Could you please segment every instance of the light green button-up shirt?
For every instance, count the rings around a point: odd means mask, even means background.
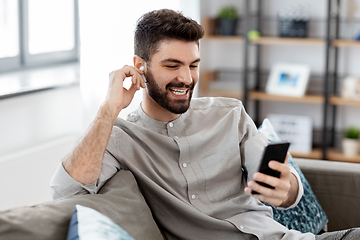
[[[51,184],[54,198],[85,193],[96,193],[105,182],[119,170],[126,169],[133,173],[154,217],[167,239],[204,239],[208,240],[253,239],[315,239],[314,234],[303,234],[293,230],[289,230],[272,219],[272,209],[264,205],[256,199],[243,192],[247,182],[244,169],[248,171],[249,179],[257,170],[263,150],[267,143],[265,136],[258,131],[252,120],[245,111],[240,101],[227,98],[200,98],[192,100],[189,110],[177,119],[171,122],[161,122],[148,117],[140,107],[134,112],[130,114],[127,121],[119,118],[114,126],[103,161],[102,174],[96,183],[84,186],[72,179],[60,164]],[[300,179],[296,171],[291,168],[298,180],[300,188],[296,203],[300,200],[303,191]]]

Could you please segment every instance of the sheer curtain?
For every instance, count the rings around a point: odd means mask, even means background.
[[[108,74],[112,71],[120,68],[125,65],[133,65],[133,34],[137,19],[143,14],[149,11],[162,8],[168,8],[183,12],[186,16],[190,16],[194,19],[199,20],[199,2],[192,0],[174,0],[168,1],[154,0],[150,1],[146,0],[129,1],[111,0],[79,0],[80,18],[80,49],[81,69],[80,73],[82,98],[84,102],[84,113],[86,121],[85,126],[89,125],[106,96],[108,84]],[[128,108],[121,112],[120,117],[125,117],[131,111],[138,106],[142,98],[142,91],[138,91],[132,103]]]

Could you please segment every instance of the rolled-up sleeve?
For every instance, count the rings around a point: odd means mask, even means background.
[[[85,194],[96,194],[105,183],[109,179],[117,172],[121,169],[120,163],[114,156],[118,153],[117,144],[117,140],[115,130],[112,133],[105,152],[102,165],[101,173],[99,179],[93,183],[86,185],[80,183],[70,176],[61,163],[55,172],[51,180],[50,185],[53,199],[56,199],[64,197],[69,197],[74,195]]]
[[[96,190],[96,185],[97,181],[94,183],[88,185],[84,185],[78,182],[69,175],[66,171],[61,163],[58,167],[50,183],[51,191],[53,199],[59,199],[57,198],[67,197],[80,194],[85,194],[89,193],[97,191]]]

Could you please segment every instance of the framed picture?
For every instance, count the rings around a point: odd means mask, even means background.
[[[299,97],[303,96],[305,94],[310,74],[310,67],[304,64],[282,63],[276,63],[271,69],[269,77],[266,86],[266,92],[270,94],[290,96]]]
[[[304,116],[283,114],[268,114],[268,118],[272,124],[279,138],[284,141],[288,141],[291,143],[289,151],[292,152],[303,153],[307,153],[311,152],[312,148],[312,136],[313,129],[312,118],[308,116]]]
[[[342,87],[341,96],[344,98],[355,99],[359,100],[360,98],[360,78],[352,76],[349,76],[345,78],[342,83]]]

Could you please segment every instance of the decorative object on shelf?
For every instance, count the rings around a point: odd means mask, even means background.
[[[298,97],[302,97],[305,94],[310,74],[310,67],[304,64],[282,63],[275,63],[271,69],[269,77],[267,82],[265,91],[270,94],[279,95]]]
[[[250,32],[249,30],[247,37],[248,35],[248,39],[251,41],[256,40],[260,37],[260,32],[255,30],[251,30]]]
[[[233,6],[225,6],[220,9],[220,10],[217,16],[218,24],[218,28],[220,35],[235,35],[235,33],[237,25],[238,16],[237,9]]]
[[[342,83],[342,87],[341,96],[344,98],[355,99],[359,99],[360,101],[360,78],[352,76],[349,76],[345,78]]]
[[[359,151],[359,141],[360,129],[356,127],[348,127],[350,128],[346,128],[344,132],[344,137],[342,141],[343,152],[345,156],[352,157],[357,155]]]
[[[307,28],[309,17],[306,4],[298,4],[296,5],[291,7],[285,8],[282,9],[278,15],[278,26],[279,36],[282,37],[290,37],[303,38],[307,37]]]
[[[354,40],[359,41],[360,41],[360,32],[355,36]]]
[[[202,20],[201,24],[204,28],[205,32],[205,36],[203,37],[213,37],[213,36],[217,35],[218,30],[217,29],[217,20],[216,18],[204,17]]]
[[[346,13],[347,11],[346,18],[347,22],[348,20],[347,32],[348,38],[351,39],[360,40],[360,33],[354,37],[355,21],[355,17],[357,14],[358,8],[359,10],[358,5],[356,2],[356,0],[348,0],[346,3]]]
[[[273,126],[279,138],[283,141],[288,141],[291,143],[289,151],[299,153],[307,153],[311,152],[312,148],[312,121],[311,117],[307,116],[292,115],[284,114],[269,114],[267,118],[269,119]]]

